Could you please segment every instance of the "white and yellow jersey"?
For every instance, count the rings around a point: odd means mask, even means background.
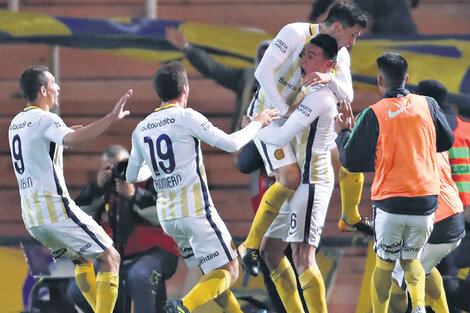
[[[299,22],[288,24],[283,27],[273,40],[264,55],[255,73],[256,77],[260,83],[260,87],[254,96],[246,114],[251,117],[265,109],[278,108],[282,116],[287,109],[296,99],[301,89],[301,83],[300,54],[306,43],[319,34],[319,25]],[[329,86],[338,98],[351,102],[353,99],[352,79],[350,71],[350,56],[348,50],[343,47],[338,51],[337,62],[334,68],[335,74]],[[274,75],[273,79],[270,77]]]
[[[301,183],[308,184],[308,183],[333,182],[334,178],[330,151],[335,145],[336,134],[334,130],[334,119],[337,114],[337,109],[336,105],[338,101],[332,90],[325,86],[315,86],[309,91],[303,99],[298,107],[284,123],[282,121],[271,127],[267,127],[263,129],[258,133],[257,138],[262,141],[276,146],[281,147],[290,142],[295,153],[301,173]]]
[[[63,137],[74,130],[67,127],[59,116],[53,113],[45,111],[37,107],[28,107],[14,117],[9,127],[9,142],[13,165],[18,183],[21,200],[22,216],[26,229],[63,220],[70,216],[70,207],[73,202],[69,195],[63,174]]]
[[[253,122],[243,129],[230,135],[215,127],[203,115],[192,109],[178,107],[173,104],[157,109],[138,124],[132,135],[132,147],[126,176],[129,181],[134,181],[140,168],[146,164],[150,167],[158,196],[156,208],[160,222],[177,218],[209,214],[215,209],[209,191],[201,147],[201,140],[230,152],[234,152],[253,139],[260,128],[260,123]]]
[[[296,110],[297,114],[305,116],[302,118],[298,118],[297,122],[303,124],[305,128],[299,133],[291,143],[295,152],[301,172],[301,182],[305,184],[311,183],[328,182],[334,182],[334,175],[331,160],[331,150],[335,145],[336,133],[334,130],[334,119],[337,114],[337,99],[329,87],[324,87],[307,94],[302,102]],[[307,122],[313,120],[310,124]]]

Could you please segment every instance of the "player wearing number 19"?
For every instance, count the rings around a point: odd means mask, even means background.
[[[60,88],[46,66],[32,66],[24,71],[20,79],[20,91],[26,102],[26,108],[14,117],[9,127],[9,141],[14,170],[18,181],[21,200],[22,216],[26,228],[31,235],[50,249],[54,258],[64,256],[70,259],[76,265],[75,274],[77,285],[96,313],[112,313],[118,292],[119,255],[112,245],[112,241],[98,224],[75,204],[68,193],[63,174],[63,146],[75,148],[98,136],[114,122],[130,114],[122,110],[127,100],[132,94],[132,90],[127,91],[116,104],[113,110],[100,120],[84,127],[79,126],[72,128],[67,127],[60,117],[48,111],[57,106]],[[100,263],[100,271],[95,279],[92,259],[98,259]]]
[[[210,195],[204,166],[200,140],[229,152],[235,152],[255,137],[260,128],[270,123],[278,115],[278,110],[265,110],[243,129],[229,135],[212,125],[206,117],[194,110],[186,107],[189,94],[189,86],[186,72],[180,62],[171,62],[162,66],[156,73],[153,80],[155,89],[161,101],[161,106],[154,111],[138,124],[132,135],[132,148],[126,175],[128,182],[136,182],[141,176],[140,170],[148,163],[155,183],[155,188],[158,193],[157,212],[162,228],[175,240],[188,266],[200,266],[204,275],[192,290],[181,300],[168,301],[165,308],[167,312],[189,312],[213,299],[227,312],[241,312],[239,304],[228,288],[238,279],[238,265],[237,256],[231,236],[216,210]]]

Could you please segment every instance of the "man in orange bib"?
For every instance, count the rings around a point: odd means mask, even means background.
[[[423,247],[433,229],[434,215],[437,206],[440,183],[436,151],[441,152],[449,149],[453,142],[453,134],[441,109],[433,98],[411,94],[404,86],[408,78],[408,66],[406,61],[400,54],[388,52],[377,58],[378,72],[378,84],[382,99],[365,110],[354,126],[351,106],[343,101],[336,127],[340,131],[336,140],[342,165],[351,172],[375,171],[371,194],[373,204],[375,223],[375,250],[377,254],[376,265],[373,273],[371,290],[372,294],[373,313],[386,312],[390,298],[391,276],[396,260],[400,260],[411,297],[413,313],[425,313],[424,284],[425,274],[419,259]]]

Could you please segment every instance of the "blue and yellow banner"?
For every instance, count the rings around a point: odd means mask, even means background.
[[[17,43],[26,43],[56,45],[82,49],[104,50],[152,62],[160,62],[181,58],[182,54],[165,39],[165,28],[173,27],[183,31],[190,43],[207,51],[217,61],[226,65],[237,67],[252,66],[257,47],[261,41],[272,38],[275,34],[224,26],[162,19],[132,18],[100,19],[65,17],[53,17],[32,13],[0,10],[0,44]],[[356,89],[377,92],[375,87],[377,71],[375,61],[378,56],[387,51],[395,51],[400,53],[409,61],[410,84],[414,85],[424,79],[438,79],[449,89],[451,101],[455,103],[470,103],[470,34],[466,35],[419,35],[391,37],[362,36],[351,52],[353,77]]]
[[[352,67],[353,78],[355,82],[355,87],[363,85],[375,86],[377,74],[376,58],[383,53],[390,51],[398,52],[406,59],[409,65],[409,77],[408,84],[417,85],[419,81],[426,79],[433,79],[441,81],[448,89],[451,100],[456,103],[468,102],[470,94],[470,34],[468,35],[420,35],[392,37],[387,38],[368,36],[360,39],[351,51]]]
[[[100,19],[65,17],[51,17],[37,14],[4,10],[0,10],[0,44],[13,43],[26,43],[55,45],[83,49],[111,50],[118,53],[145,60],[161,62],[181,57],[181,53],[165,39],[165,29],[170,26],[183,31],[191,44],[204,49],[222,63],[236,67],[251,66],[258,45],[261,41],[271,38],[272,34],[251,30],[246,30],[230,27],[162,19],[132,18]]]

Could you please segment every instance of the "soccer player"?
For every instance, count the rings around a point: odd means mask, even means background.
[[[367,25],[367,18],[359,8],[350,3],[339,3],[332,7],[326,20],[322,24],[294,23],[284,26],[271,43],[256,70],[255,75],[261,85],[253,99],[248,110],[248,116],[258,113],[264,108],[270,108],[274,107],[280,110],[281,115],[289,114],[288,108],[296,100],[302,85],[306,86],[310,85],[327,84],[334,92],[338,98],[352,101],[353,95],[352,80],[350,72],[350,57],[347,49],[355,44],[356,39]],[[276,181],[264,194],[247,238],[243,244],[239,246],[238,250],[242,259],[242,266],[245,272],[255,276],[259,273],[258,262],[259,248],[262,238],[286,199],[290,198],[299,184],[301,179],[296,157],[289,144],[279,147],[254,140],[263,159],[268,175],[275,175]],[[299,67],[300,53],[307,41],[318,34],[328,34],[337,40],[339,51],[335,70],[335,74],[314,72],[307,75],[302,75],[303,70]],[[352,181],[360,180],[352,195],[360,200],[362,181],[355,177]],[[346,203],[358,204],[359,200],[343,200]],[[363,175],[359,173],[354,176]]]
[[[453,136],[444,114],[433,98],[412,94],[404,87],[408,77],[408,66],[406,61],[400,54],[390,52],[382,54],[377,60],[378,72],[377,83],[383,99],[364,110],[351,133],[354,119],[350,105],[343,102],[341,113],[337,119],[337,127],[340,131],[336,140],[342,165],[349,170],[354,172],[375,171],[371,194],[375,219],[375,249],[377,256],[371,283],[373,313],[386,312],[389,304],[392,270],[397,259],[404,269],[404,275],[410,294],[414,313],[424,313],[424,276],[424,270],[419,261],[419,257],[433,227],[434,215],[437,205],[440,184],[436,151],[441,152],[448,150],[452,146]]]
[[[444,257],[456,249],[465,235],[465,225],[462,200],[460,200],[458,189],[451,175],[451,169],[447,152],[442,152],[437,154],[437,160],[439,168],[440,184],[440,191],[438,201],[438,206],[435,213],[434,227],[420,257],[420,261],[424,269],[426,277],[425,281],[426,305],[431,307],[436,312],[449,312],[445,293],[441,275],[435,267]],[[393,312],[405,312],[407,307],[407,294],[399,287],[403,285],[403,270],[397,261],[393,273],[392,290],[389,310]]]
[[[469,164],[469,159],[470,135],[470,123],[464,121],[459,117],[457,117],[447,100],[447,89],[441,82],[434,80],[424,80],[419,82],[416,91],[419,94],[433,97],[437,102],[443,111],[452,130],[454,135],[454,142],[452,148],[448,151],[449,161],[452,171],[452,179],[457,186],[460,199],[463,205],[465,223],[464,228],[467,232],[461,241],[459,246],[439,263],[438,269],[440,273],[444,278],[445,291],[448,302],[449,312],[456,310],[455,300],[462,297],[454,297],[454,290],[447,288],[452,284],[448,284],[454,279],[449,274],[449,269],[455,266],[458,261],[460,267],[466,267],[470,265],[469,251],[468,246],[470,242],[468,223],[469,219],[470,189],[465,188],[465,178],[468,181],[470,171],[469,167],[461,166],[463,164]],[[448,234],[458,233],[460,225],[450,225],[445,228]],[[429,241],[430,243],[434,233],[434,229]],[[439,293],[444,295],[444,289]],[[461,305],[459,309],[465,309]],[[457,262],[453,264],[452,260]],[[440,311],[435,309],[436,313]],[[445,302],[445,296],[444,301],[437,302]]]
[[[119,294],[116,302],[117,312],[121,312],[128,304],[133,303],[133,313],[162,313],[167,298],[165,282],[176,272],[178,261],[177,245],[169,236],[165,235],[159,223],[156,211],[156,197],[153,186],[153,180],[150,179],[139,184],[127,184],[125,176],[129,154],[128,150],[122,146],[114,144],[106,147],[101,156],[101,166],[97,173],[96,178],[81,189],[79,194],[74,200],[79,207],[98,222],[114,241],[114,245],[121,258],[120,275],[125,283]],[[67,296],[85,313],[93,313],[79,290],[75,282],[70,282],[67,289]]]
[[[204,166],[200,140],[230,152],[234,152],[253,139],[260,129],[270,123],[278,114],[278,110],[266,110],[255,116],[252,122],[243,129],[229,135],[212,125],[203,115],[192,109],[186,107],[189,94],[189,85],[185,70],[180,62],[171,62],[162,66],[154,76],[154,87],[161,101],[161,106],[139,123],[132,134],[132,148],[126,175],[129,182],[136,182],[139,178],[140,169],[146,164],[150,167],[158,197],[157,204],[157,212],[163,230],[175,240],[188,266],[200,266],[204,275],[192,290],[181,300],[166,301],[166,312],[191,312],[198,307],[213,299],[226,311],[228,307],[231,312],[241,312],[238,302],[228,288],[238,279],[238,266],[237,255],[230,234],[215,208],[210,195]]]
[[[9,128],[9,141],[13,165],[18,182],[21,200],[22,216],[26,228],[31,235],[50,249],[54,258],[65,256],[75,264],[75,278],[79,288],[96,313],[112,313],[118,292],[118,278],[120,258],[118,253],[112,245],[112,241],[98,224],[75,204],[68,192],[63,174],[63,147],[75,148],[97,137],[114,122],[128,115],[130,111],[123,111],[124,104],[132,94],[132,90],[127,91],[116,104],[113,110],[100,120],[75,130],[66,126],[59,116],[50,112],[52,108],[57,107],[60,88],[46,66],[32,66],[24,71],[20,78],[20,91],[26,102],[26,108],[14,117]],[[91,259],[99,259],[100,269],[96,278]]]
[[[183,31],[168,26],[165,30],[167,40],[177,48],[179,48],[188,62],[204,76],[213,80],[218,84],[234,92],[236,96],[234,110],[232,115],[231,132],[240,129],[242,118],[245,114],[250,101],[259,85],[254,76],[255,70],[271,41],[267,40],[260,42],[257,48],[257,52],[254,59],[254,66],[250,66],[242,68],[225,65],[215,60],[202,48],[195,46],[188,42]]]
[[[296,280],[292,266],[284,254],[285,249],[290,242],[294,262],[309,312],[327,312],[324,282],[315,259],[315,253],[318,246],[334,184],[334,176],[330,151],[335,145],[334,119],[337,114],[337,98],[328,86],[323,84],[307,88],[296,102],[300,104],[281,127],[267,127],[260,132],[257,137],[264,142],[278,146],[282,146],[292,141],[302,178],[300,184],[291,198],[285,203],[269,228],[261,244],[261,254],[271,272],[271,277],[282,300],[287,312],[303,312],[296,286]],[[304,76],[313,72],[324,73],[330,72],[336,60],[338,49],[336,40],[329,35],[319,34],[307,43],[301,53],[300,66]]]

